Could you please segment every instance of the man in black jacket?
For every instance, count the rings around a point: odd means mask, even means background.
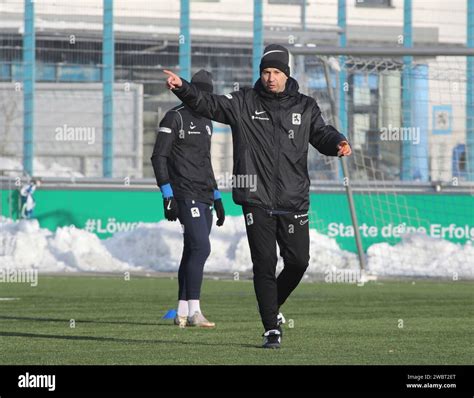
[[[256,176],[257,190],[246,186],[233,187],[233,198],[236,203],[242,205],[253,265],[254,285],[260,313],[265,330],[263,348],[279,348],[281,341],[281,324],[283,319],[279,309],[299,283],[309,263],[309,231],[308,218],[310,182],[307,167],[308,143],[312,144],[318,151],[329,156],[346,156],[352,153],[346,138],[333,127],[325,124],[315,100],[298,92],[299,85],[290,75],[288,50],[282,46],[273,44],[266,47],[260,65],[261,76],[253,88],[245,88],[227,95],[214,95],[205,92],[169,71],[164,71],[168,76],[167,85],[189,107],[203,116],[231,126],[233,136],[234,176]],[[284,268],[277,278],[275,274],[277,261],[276,248],[277,242],[284,261]]]
[[[181,327],[194,326],[211,328],[216,325],[206,319],[200,310],[200,293],[203,276],[203,268],[211,250],[209,237],[212,224],[212,204],[218,216],[217,226],[224,225],[225,213],[212,168],[210,151],[212,131],[212,122],[196,113],[183,104],[168,111],[159,126],[153,153],[151,158],[158,186],[162,190],[165,217],[171,222],[179,218],[183,228],[184,246],[178,273],[178,309],[175,323]],[[209,72],[201,70],[192,77],[192,83],[204,92],[212,93],[213,87],[211,76]]]

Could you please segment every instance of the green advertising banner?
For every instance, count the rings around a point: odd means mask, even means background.
[[[360,231],[365,249],[374,243],[387,242],[394,244],[400,241],[400,236],[406,232],[421,232],[433,237],[461,243],[474,240],[474,196],[463,194],[405,194],[355,193],[354,197]],[[101,238],[107,238],[118,232],[129,231],[137,227],[141,223],[157,222],[163,219],[163,209],[160,191],[118,190],[77,190],[39,189],[35,194],[36,206],[34,215],[42,227],[54,231],[58,227],[73,225],[96,234]],[[344,193],[311,193],[310,226],[322,233],[334,238],[343,249],[355,252],[354,230],[350,216],[346,197]],[[1,191],[1,215],[15,219],[19,218],[19,204],[18,191],[5,190]],[[241,208],[233,203],[230,192],[222,192],[227,216],[242,216]]]

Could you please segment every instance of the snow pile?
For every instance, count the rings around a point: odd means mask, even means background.
[[[178,268],[183,246],[181,229],[178,223],[163,221],[155,224],[142,224],[133,231],[119,233],[104,241],[104,246],[112,253],[114,257],[134,266],[140,266],[157,271],[176,271]],[[249,247],[247,240],[244,222],[242,217],[227,217],[224,226],[220,227],[213,226],[211,234],[211,254],[206,263],[206,272],[246,272],[251,271],[252,265]],[[357,259],[354,254],[341,250],[334,240],[311,229],[311,256],[309,268],[309,272],[323,272],[329,267],[345,268],[350,267],[358,267]],[[280,258],[279,267],[283,265]]]
[[[78,172],[72,170],[72,168],[58,164],[57,162],[52,162],[48,167],[36,159],[34,159],[33,163],[35,174],[35,176],[44,177],[78,177],[76,178],[84,177],[84,175]],[[3,170],[3,175],[10,176],[21,176],[23,171],[23,166],[21,161],[14,159],[10,158],[0,157],[0,170]]]
[[[106,249],[98,237],[88,232],[72,227],[58,228],[55,234],[46,229],[41,229],[37,220],[24,220],[15,222],[0,220],[0,267],[16,268],[37,268],[43,272],[86,271],[100,271],[105,272],[120,271],[132,269],[129,265],[113,257],[111,253]]]
[[[134,267],[143,267],[150,270],[163,271],[172,271],[176,270],[181,256],[182,246],[182,234],[178,223],[172,223],[163,221],[159,223],[142,223],[135,229],[131,231],[121,232],[117,233],[112,237],[102,241],[104,247],[117,259]]]
[[[58,228],[55,233],[39,227],[37,220],[13,222],[3,218],[0,222],[0,266],[9,267],[36,267],[46,272],[79,271],[101,271],[105,272],[122,271],[126,269],[148,271],[177,271],[182,251],[182,232],[179,224],[163,221],[158,223],[142,224],[132,231],[117,233],[111,238],[102,241],[94,234],[71,227]],[[227,217],[224,226],[219,228],[214,225],[211,235],[211,254],[206,263],[206,272],[247,272],[252,270],[251,256],[246,236],[244,221],[241,217]],[[311,230],[311,257],[308,272],[323,272],[329,268],[338,268],[357,267],[356,256],[350,252],[342,251],[334,240]],[[283,267],[281,258],[278,266]]]
[[[369,268],[370,272],[377,275],[396,275],[419,276],[446,277],[452,277],[456,275],[471,279],[474,279],[474,247],[470,241],[463,245],[444,240],[432,238],[428,236],[420,234],[411,234],[403,237],[402,242],[394,246],[384,243],[375,244],[368,248],[367,252]]]
[[[44,272],[83,271],[118,272],[127,271],[177,271],[182,251],[182,236],[180,224],[163,221],[152,224],[140,224],[135,230],[118,233],[112,237],[102,241],[94,234],[72,227],[58,228],[55,233],[41,228],[36,220],[15,222],[0,217],[0,267],[38,268]],[[384,243],[372,245],[367,251],[368,261],[367,271],[371,274],[385,276],[422,276],[453,277],[454,272],[461,278],[474,278],[473,269],[474,248],[471,244],[461,245],[420,235],[407,235],[402,242],[394,246]],[[249,272],[252,268],[250,253],[246,236],[243,217],[227,217],[224,226],[219,228],[214,225],[211,235],[211,243],[212,251],[204,269],[208,272]],[[310,233],[311,249],[308,273],[314,274],[345,269],[358,270],[357,256],[353,253],[340,249],[336,241],[311,229]],[[281,258],[277,267],[283,267]]]

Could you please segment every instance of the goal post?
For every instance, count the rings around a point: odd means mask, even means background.
[[[468,79],[469,66],[474,56],[474,48],[446,46],[442,47],[388,48],[366,47],[318,47],[294,46],[289,49],[297,62],[305,62],[296,69],[301,73],[295,77],[300,83],[301,91],[317,99],[326,121],[339,127],[342,115],[349,121],[347,131],[342,131],[350,140],[354,155],[346,159],[325,158],[313,151],[310,156],[310,174],[314,187],[326,180],[334,182],[338,181],[344,185],[360,267],[365,268],[366,250],[371,244],[383,241],[395,245],[406,232],[415,232],[463,244],[474,241],[474,213],[471,206],[474,193],[474,170],[472,166],[474,132],[471,128],[472,111],[469,107],[474,90]],[[329,235],[334,234],[326,220],[319,220],[317,212],[313,212],[313,227]],[[346,93],[346,105],[341,109],[338,93],[342,84]],[[377,237],[365,234],[368,227],[377,228]],[[346,81],[340,81],[341,70],[345,71]],[[403,62],[406,56],[411,56],[412,62]]]

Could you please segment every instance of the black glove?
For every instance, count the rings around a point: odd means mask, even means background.
[[[217,226],[221,226],[224,224],[225,218],[225,213],[222,201],[221,199],[215,199],[214,202],[214,208],[216,212],[217,220],[216,224]]]
[[[178,208],[176,200],[173,197],[163,198],[164,210],[165,218],[169,221],[176,221],[178,217]]]

